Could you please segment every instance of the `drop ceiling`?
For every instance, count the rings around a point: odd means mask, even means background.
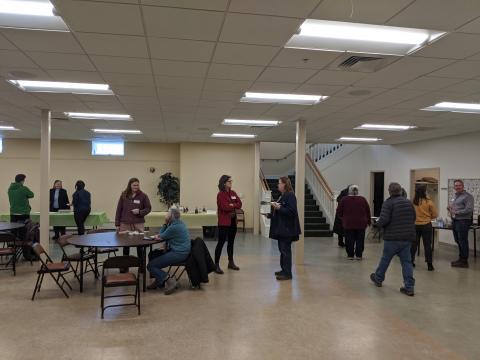
[[[122,128],[141,129],[144,135],[126,135],[127,140],[157,142],[238,141],[211,139],[211,133],[237,132],[256,133],[259,141],[290,142],[295,140],[295,121],[300,118],[307,119],[308,142],[329,143],[341,136],[371,136],[371,132],[352,130],[363,123],[405,124],[418,126],[418,130],[377,134],[388,144],[416,141],[480,130],[480,115],[420,111],[440,101],[480,102],[480,2],[468,0],[223,0],[55,0],[55,6],[72,32],[50,32],[8,29],[0,29],[0,125],[13,125],[22,131],[0,134],[5,137],[39,138],[40,109],[47,108],[57,113],[72,112],[126,113],[132,115],[134,121],[121,124]],[[444,38],[411,55],[400,58],[374,74],[332,69],[342,53],[286,49],[285,44],[306,18],[424,28],[450,32]],[[12,77],[33,80],[108,83],[116,95],[112,96],[25,93],[3,81]],[[245,91],[313,94],[330,96],[327,100],[313,106],[241,103],[240,99]],[[93,120],[53,120],[52,129],[53,139],[91,139],[93,127],[118,128],[118,122]],[[240,127],[231,128],[221,125],[224,118],[281,120],[282,125],[273,129]]]

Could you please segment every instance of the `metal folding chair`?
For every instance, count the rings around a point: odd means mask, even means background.
[[[0,250],[0,258],[3,262],[0,262],[0,270],[12,270],[14,277],[16,274],[16,266],[17,252],[15,238],[15,234],[4,232],[0,232],[0,242],[3,242],[3,246]]]
[[[67,240],[73,237],[73,235],[63,235],[55,241],[59,246],[62,252],[62,262],[68,262],[70,266],[70,270],[64,273],[64,276],[72,272],[79,283],[80,283],[79,273],[79,266],[81,259],[80,252],[72,253],[67,253],[66,248],[71,245]],[[96,278],[100,277],[99,276],[99,272],[95,272],[94,262],[95,254],[84,254],[83,261],[85,262],[84,273],[93,272]],[[72,264],[75,263],[75,266]]]

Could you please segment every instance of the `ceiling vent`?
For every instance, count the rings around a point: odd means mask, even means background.
[[[381,70],[395,61],[399,59],[398,57],[385,55],[374,56],[365,54],[351,53],[347,52],[338,57],[331,65],[330,63],[329,69],[334,70],[338,70],[358,72],[371,73]]]

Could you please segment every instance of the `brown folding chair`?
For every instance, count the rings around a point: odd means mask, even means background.
[[[245,232],[245,215],[243,209],[237,209],[236,208],[235,213],[236,211],[237,227],[239,223],[242,223],[242,231]]]
[[[40,292],[41,287],[43,280],[45,274],[49,274],[58,286],[62,291],[65,297],[69,298],[69,296],[65,290],[64,285],[66,284],[71,291],[72,288],[64,276],[65,272],[69,271],[69,262],[59,262],[55,263],[45,251],[41,244],[35,243],[33,247],[35,254],[39,257],[41,264],[40,268],[37,272],[38,275],[31,301],[33,301],[37,292]],[[57,276],[53,275],[57,273]]]
[[[0,264],[0,270],[12,270],[14,277],[16,274],[16,266],[17,252],[15,239],[15,235],[11,233],[1,232],[0,235],[0,240],[3,244],[3,246],[0,250],[0,258],[2,261]]]
[[[101,317],[103,320],[104,316],[104,311],[108,308],[122,306],[136,306],[138,309],[138,315],[140,315],[140,294],[139,277],[140,261],[138,257],[127,255],[129,256],[121,256],[111,257],[105,260],[102,271],[101,310],[102,308]],[[135,286],[135,294],[126,293],[126,294],[113,295],[105,296],[105,288],[118,287],[122,287],[125,286]],[[105,298],[124,297],[130,297],[130,296],[134,298],[134,302],[130,303],[114,304],[105,306]],[[106,274],[105,270],[116,269],[135,268],[137,268],[136,275],[134,272]]]
[[[63,235],[58,239],[56,241],[62,251],[62,262],[68,262],[70,267],[69,271],[64,273],[63,275],[66,275],[72,272],[80,284],[79,271],[79,267],[81,259],[81,255],[80,252],[72,253],[67,253],[66,248],[72,245],[67,241],[74,236],[69,234],[67,235]],[[99,274],[95,272],[94,261],[95,255],[90,253],[83,255],[83,261],[85,262],[84,273],[85,274],[89,272],[94,272],[96,278],[98,278]],[[75,266],[72,264],[75,263]]]

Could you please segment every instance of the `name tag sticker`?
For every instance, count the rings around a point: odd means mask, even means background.
[[[136,204],[140,204],[140,200],[134,200],[133,203]]]
[[[232,196],[231,198],[232,200],[236,200],[238,198],[236,196]]]

